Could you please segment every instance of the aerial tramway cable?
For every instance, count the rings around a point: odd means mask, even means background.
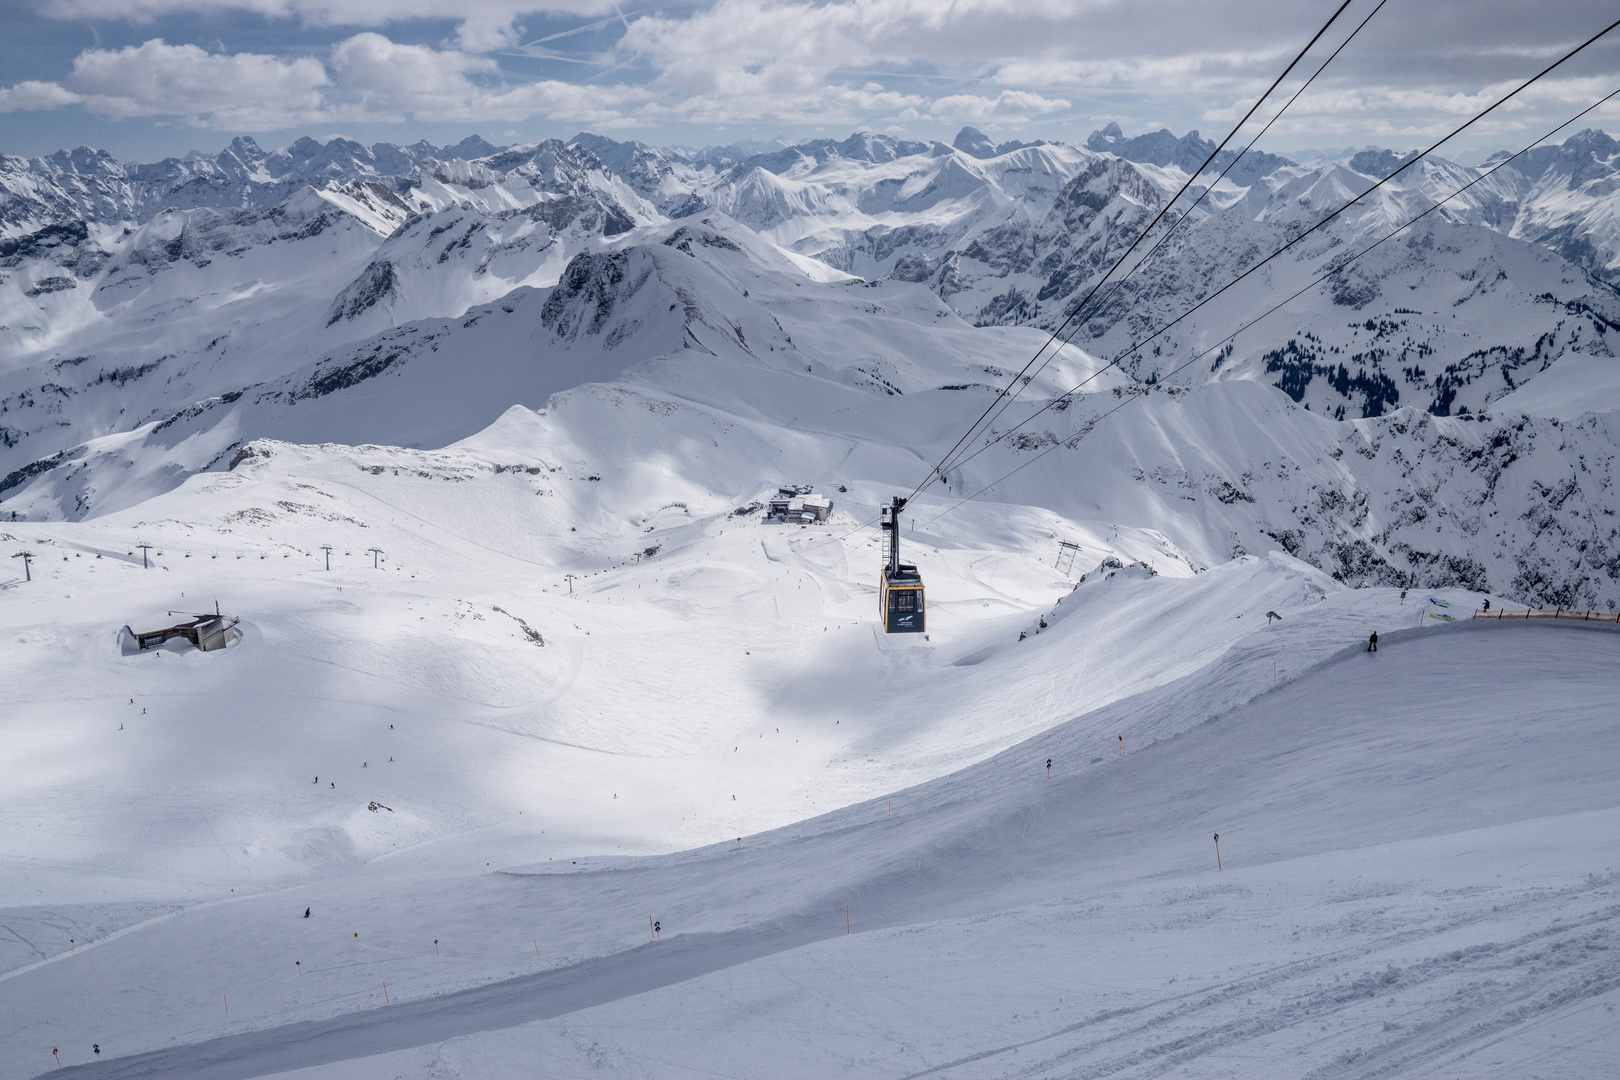
[[[1386,176],[1330,214],[1320,220],[1314,225],[1289,241],[1264,259],[1255,264],[1214,293],[1201,300],[1175,319],[1161,327],[1152,334],[1131,346],[1120,354],[1108,365],[1089,376],[1065,393],[1049,402],[1019,424],[991,440],[972,454],[955,462],[951,467],[957,467],[1000,442],[1014,432],[1026,425],[1036,417],[1063,401],[1067,400],[1070,396],[1104,371],[1126,357],[1139,350],[1154,339],[1159,336],[1218,296],[1248,277],[1253,272],[1288,250],[1305,238],[1319,229],[1370,194],[1383,186],[1395,177],[1426,157],[1436,149],[1489,114],[1560,66],[1615,29],[1620,24],[1620,20],[1616,20],[1575,47],[1529,78],[1523,83],[1474,116],[1422,151],[1412,156]],[[924,528],[968,502],[976,498],[996,485],[1004,481],[1012,475],[1026,467],[1063,443],[1056,443],[1041,451],[1027,461],[1022,463],[1007,473],[954,504],[924,523]],[[1289,297],[1260,316],[1241,327],[1232,334],[1222,338],[1223,345],[1244,330],[1252,326],[1261,319],[1276,311],[1282,306],[1329,276],[1341,271],[1353,261],[1372,248],[1371,247],[1340,263],[1326,274],[1312,282],[1303,289]],[[1422,217],[1469,188],[1490,173],[1488,172],[1455,192],[1444,200],[1405,223],[1393,232],[1379,241],[1380,243],[1408,227]],[[1578,119],[1615,95],[1611,94],[1557,127],[1552,132],[1531,144],[1513,156],[1516,158],[1546,139],[1552,134]],[[985,412],[951,449],[947,454],[946,459],[977,429],[978,425],[991,410],[987,408]],[[864,522],[847,532],[841,535],[819,543],[812,546],[818,547],[825,543],[842,540],[868,526],[874,518]],[[1086,433],[1093,429],[1096,423],[1122,408],[1135,397],[1128,399],[1112,409],[1093,419],[1088,426]],[[1208,354],[1213,348],[1197,355],[1191,360],[1168,373],[1166,377],[1176,374]],[[913,491],[913,497],[931,482],[934,476],[939,474],[940,468],[937,464],[921,485]],[[997,402],[992,402],[991,409],[1007,391],[1003,389],[998,395]],[[1075,315],[1071,314],[1060,327],[1060,331]],[[1319,31],[1316,38],[1311,39],[1313,43],[1328,27],[1324,26],[1323,31]],[[1502,162],[1489,171],[1493,172],[1507,162]],[[1032,357],[1030,363],[1033,364],[1040,354],[1036,353],[1036,357]],[[1297,56],[1294,62],[1290,64],[1290,70],[1299,60]],[[1334,19],[1343,9],[1342,5],[1335,14]],[[1157,221],[1157,216],[1154,222],[1149,224],[1149,231]],[[1097,290],[1095,286],[1087,298]],[[1056,331],[1052,337],[1047,344],[1057,336]],[[1145,236],[1148,230],[1144,230],[1142,235]],[[1136,243],[1140,242],[1141,236],[1139,236]],[[1027,363],[1024,370],[1027,370],[1029,365]],[[1260,104],[1257,100],[1255,108]],[[1250,114],[1255,110],[1251,107]],[[1120,264],[1116,262],[1115,269]],[[1234,127],[1234,133],[1238,129]],[[1228,135],[1228,141],[1232,137]],[[1218,153],[1220,148],[1218,147],[1216,152]],[[1113,267],[1109,271],[1111,275]],[[1017,381],[1016,375],[1013,381]],[[1226,145],[1224,140],[1222,146]],[[1330,19],[1329,24],[1334,20]],[[1171,204],[1167,203],[1166,208]],[[1162,218],[1163,210],[1160,215]],[[1129,249],[1126,254],[1128,257]],[[1185,184],[1182,190],[1186,188]]]
[[[1214,189],[1270,129],[1327,67],[1350,43],[1388,1],[1378,0],[1377,4],[1289,98],[1212,181],[1204,186],[1191,206],[1169,224],[1151,248],[1126,271],[1112,282],[1110,290],[1094,307],[1090,317],[1104,310],[1129,277],[1150,261],[1159,250],[1187,221]],[[1002,402],[987,426],[992,430],[994,424],[1019,397],[1032,380],[1040,375],[1060,350],[1054,349],[1028,379],[1021,379],[1012,394]],[[939,462],[936,470],[942,476],[967,458]],[[1062,345],[1069,345],[1082,324],[1076,323],[1064,338]],[[1117,359],[1092,374],[1091,379],[1118,363]],[[956,452],[960,444],[947,457]]]
[[[1038,416],[1067,399],[1092,380],[1138,351],[1194,313],[1311,235],[1437,149],[1620,25],[1620,20],[1616,20],[1434,143],[1411,157],[1373,185],[1336,209],[1170,321],[1122,351],[1109,363],[1082,380],[1068,391],[1048,402],[1018,424],[995,437],[971,454],[956,460],[951,467],[958,468],[1022,428]],[[1572,121],[1566,121],[1558,130]]]
[[[1199,168],[1195,170],[1176,193],[1159,211],[1119,258],[1078,303],[1037,352],[997,395],[986,409],[911,494],[908,498],[913,497],[930,483],[942,470],[944,461],[972,436],[992,410],[1078,315],[1101,287],[1125,261],[1180,197],[1226,146],[1259,107],[1339,17],[1352,0],[1344,0],[1336,10],[1277,78],[1255,102]]]
[[[1408,220],[1353,255],[1336,263],[1332,268],[1292,294],[1222,338],[1218,343],[1202,351],[1166,374],[1167,379],[1185,370],[1233,340],[1240,334],[1326,280],[1342,272],[1351,264],[1464,193],[1500,169],[1546,141],[1597,108],[1620,95],[1620,89],[1616,89],[1533,141],[1511,156],[1499,162],[1438,202]],[[1069,441],[1064,440],[1047,447],[1006,473],[923,523],[924,528],[966,504]],[[1148,393],[1130,396],[1112,408],[1089,420],[1078,435],[1083,439],[1104,419]],[[1049,403],[1019,425],[1019,428],[1053,405]],[[1002,435],[1010,435],[1015,428]]]

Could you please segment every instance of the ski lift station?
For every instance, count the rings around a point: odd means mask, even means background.
[[[777,493],[768,500],[764,521],[791,524],[813,524],[826,522],[833,510],[833,503],[828,497],[815,494],[810,487],[784,487],[778,489]]]
[[[121,631],[126,651],[141,652],[160,647],[171,639],[182,638],[204,653],[226,648],[239,633],[235,630],[238,619],[234,616],[226,616],[216,612],[195,615],[187,621],[154,630],[137,632],[126,624]]]

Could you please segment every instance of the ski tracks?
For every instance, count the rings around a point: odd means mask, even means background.
[[[1150,1003],[1106,1010],[1041,1036],[989,1049],[901,1077],[1061,1077],[1065,1080],[1160,1077],[1194,1063],[1213,1067],[1213,1058],[1280,1061],[1297,1049],[1303,1076],[1311,1080],[1371,1080],[1460,1059],[1517,1028],[1620,988],[1620,874],[1608,874],[1562,889],[1535,889],[1432,919],[1413,911],[1412,924],[1371,936],[1362,942],[1295,960],[1207,988],[1166,996]],[[1540,928],[1503,939],[1478,932],[1537,923]]]

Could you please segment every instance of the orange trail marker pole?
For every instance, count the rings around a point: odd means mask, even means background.
[[[387,993],[386,988],[386,982],[383,980],[382,985],[385,995],[385,1004],[391,1005],[391,1002]]]
[[[224,1001],[225,1011],[228,1015],[228,997],[222,993],[222,1000]]]
[[[651,941],[654,937],[653,926],[653,921],[651,916],[649,914],[649,936]]]
[[[1218,871],[1222,870],[1221,862],[1219,852],[1218,844],[1219,834],[1215,832],[1214,836],[1215,850],[1217,855]]]
[[[1122,757],[1123,753],[1123,735],[1118,736],[1119,744],[1119,756]]]
[[[57,1048],[53,1048],[53,1056],[56,1060],[60,1070],[62,1067],[59,1057],[59,1052]]]
[[[434,939],[435,951],[436,956],[440,955],[439,948],[439,943],[438,939]]]
[[[534,947],[536,952],[537,960],[538,962],[540,959],[540,954],[538,953],[537,940],[538,939],[534,939]]]

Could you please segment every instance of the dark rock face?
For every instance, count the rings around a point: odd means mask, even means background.
[[[392,300],[396,295],[398,281],[393,264],[385,259],[369,264],[359,277],[339,294],[328,314],[325,325],[330,326],[342,320],[351,320],[379,304]]]

